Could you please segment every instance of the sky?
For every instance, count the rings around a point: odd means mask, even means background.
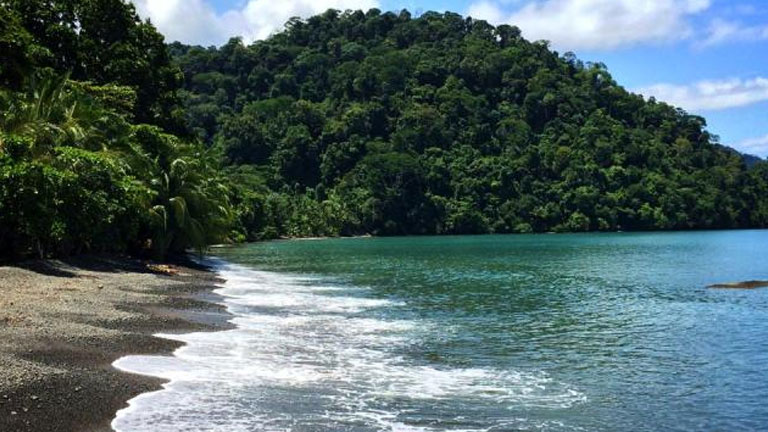
[[[178,40],[187,44],[220,45],[233,36],[241,36],[248,42],[264,38],[281,29],[289,18],[296,16],[305,18],[332,8],[343,10],[378,8],[384,11],[408,10],[417,15],[427,10],[455,12],[497,24],[505,23],[518,26],[529,40],[549,39],[552,47],[562,53],[572,50],[581,60],[604,63],[619,84],[631,91],[659,99],[707,118],[709,131],[719,136],[722,143],[751,154],[768,158],[768,0],[389,0],[133,0],[141,16],[150,19],[170,41]]]

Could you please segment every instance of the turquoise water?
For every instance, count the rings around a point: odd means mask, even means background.
[[[768,231],[725,231],[721,232],[348,239],[260,243],[217,251],[219,268],[227,282],[221,291],[239,329],[227,332],[168,336],[189,343],[173,357],[130,357],[119,361],[118,367],[171,379],[164,391],[140,397],[114,421],[121,432],[162,426],[162,430],[423,431],[705,431],[768,430],[768,290],[710,290],[707,284],[768,278]]]

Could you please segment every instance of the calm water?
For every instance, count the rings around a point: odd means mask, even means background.
[[[747,291],[709,290],[704,287],[710,283],[768,278],[768,230],[697,233],[499,236],[322,240],[263,243],[219,251],[219,269],[228,282],[221,289],[238,329],[217,333],[165,336],[188,342],[174,357],[128,357],[116,362],[119,368],[170,378],[166,390],[138,397],[113,423],[119,431],[633,431],[768,431],[768,289]]]

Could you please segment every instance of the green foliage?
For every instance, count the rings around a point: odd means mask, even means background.
[[[0,86],[16,89],[20,88],[31,71],[36,58],[44,54],[44,50],[34,44],[32,36],[21,24],[19,18],[8,9],[3,6],[0,10],[0,53],[2,53],[2,60],[0,64]]]
[[[73,80],[93,82],[98,85],[116,84],[133,88],[136,92],[136,100],[132,115],[137,122],[160,125],[176,132],[184,130],[177,107],[176,92],[183,78],[178,68],[172,64],[162,36],[151,24],[140,19],[131,3],[120,0],[9,0],[3,3],[3,20],[8,16],[13,17],[10,22],[20,23],[32,40],[20,42],[25,46],[39,46],[47,52],[48,56],[37,56],[34,66],[52,68],[60,74],[70,73]]]
[[[19,257],[31,254],[43,257],[53,254],[67,254],[87,251],[126,250],[135,241],[139,227],[138,211],[145,189],[128,175],[125,165],[108,155],[70,147],[57,147],[48,160],[21,158],[11,152],[0,157],[0,241],[4,246],[2,254]],[[5,137],[12,147],[32,146],[31,142],[19,137]]]
[[[56,146],[75,146],[92,149],[104,149],[114,137],[115,129],[122,123],[122,119],[110,111],[103,109],[94,98],[83,92],[64,77],[48,76],[33,78],[27,93],[20,95],[6,94],[0,98],[0,128],[7,133],[31,137],[34,144],[30,150],[33,155],[39,158],[50,154]]]
[[[211,243],[225,241],[232,222],[228,191],[218,173],[218,158],[198,144],[188,143],[153,126],[131,125],[142,102],[142,95],[152,83],[128,87],[98,73],[83,77],[105,82],[76,81],[49,68],[41,69],[30,63],[28,71],[14,63],[0,71],[3,81],[0,87],[0,246],[0,259],[16,259],[32,256],[44,257],[94,251],[126,251],[143,253],[150,248],[155,258],[163,259],[167,254],[183,252],[190,247],[201,249]],[[110,1],[97,2],[52,2],[50,11],[37,2],[12,3],[16,8],[33,14],[17,17],[4,7],[1,18],[11,17],[11,25],[26,20],[32,34],[42,24],[51,32],[63,32],[63,41],[48,61],[67,61],[66,55],[82,55],[81,47],[67,53],[67,40],[85,44],[86,26],[69,40],[66,9],[72,7],[78,20],[95,11],[90,4],[109,5]],[[46,14],[57,10],[62,21],[51,24],[32,19],[36,13]],[[17,52],[33,51],[33,37],[21,37]],[[98,57],[108,48],[97,45],[87,54]],[[7,41],[7,22],[3,21],[0,45]],[[102,10],[103,14],[123,13],[128,6],[118,1],[123,11]],[[134,25],[124,22],[127,33],[135,30]],[[125,33],[116,44],[127,43]],[[156,48],[164,52],[161,37]]]
[[[112,84],[100,85],[95,85],[89,82],[75,81],[68,81],[68,85],[82,94],[85,94],[91,97],[101,106],[110,107],[111,110],[118,114],[130,119],[137,103],[137,92],[131,87]]]
[[[237,38],[218,49],[172,45],[172,51],[187,77],[183,96],[188,119],[209,145],[220,149],[239,174],[235,182],[258,182],[257,192],[238,189],[240,214],[249,216],[240,229],[243,238],[336,234],[412,234],[724,228],[766,227],[766,192],[763,161],[749,170],[740,155],[717,144],[717,138],[707,132],[704,119],[654,100],[648,101],[619,87],[602,64],[583,64],[571,52],[561,56],[542,43],[531,43],[521,38],[517,27],[491,25],[451,13],[426,13],[415,20],[408,14],[332,10],[306,20],[293,19],[283,32],[247,47]],[[324,205],[334,208],[335,219],[324,217]]]
[[[215,171],[215,165],[210,155],[197,146],[182,143],[174,136],[162,133],[158,128],[149,126],[139,126],[134,128],[132,139],[138,146],[145,162],[139,165],[148,168],[148,172],[142,172],[141,178],[148,179],[147,184],[151,192],[151,199],[146,213],[150,222],[151,247],[156,258],[162,259],[169,253],[179,253],[191,247],[201,250],[212,243],[221,241],[227,234],[231,218],[228,199],[229,191]]]
[[[398,234],[422,234],[435,233],[424,230],[435,225],[435,211],[426,195],[426,187],[423,170],[418,160],[410,154],[394,152],[369,154],[344,178],[339,188],[340,194],[356,210],[361,223],[357,230],[379,234],[393,235]]]

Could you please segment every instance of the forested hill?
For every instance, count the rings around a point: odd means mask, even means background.
[[[513,26],[496,27],[454,14],[427,13],[415,19],[407,13],[329,11],[307,20],[291,20],[283,32],[248,46],[236,39],[218,49],[166,44],[162,35],[125,0],[0,0],[0,260],[118,250],[158,258],[215,243],[290,236],[376,234],[380,235],[615,230],[737,228],[768,226],[768,162],[751,160],[749,169],[740,154],[720,145],[706,130],[704,119],[622,90],[601,64],[582,64],[574,55],[553,53],[544,42],[527,42]]]
[[[768,223],[768,169],[764,162],[748,170],[739,154],[721,146],[707,130],[705,120],[660,102],[630,93],[617,84],[601,63],[583,63],[570,53],[561,55],[549,49],[547,43],[526,41],[515,26],[497,26],[451,13],[427,13],[415,19],[408,13],[330,11],[306,20],[291,20],[283,32],[248,46],[236,38],[218,49],[172,44],[169,49],[187,77],[183,99],[189,124],[204,142],[221,150],[241,191],[241,222],[249,236],[348,234],[410,234],[726,228],[765,227]]]

